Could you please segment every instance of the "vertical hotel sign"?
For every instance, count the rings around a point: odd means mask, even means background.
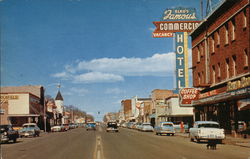
[[[182,88],[189,87],[188,62],[188,32],[190,32],[195,29],[196,29],[199,24],[200,21],[197,21],[196,11],[195,8],[187,8],[177,7],[179,8],[170,9],[166,9],[163,15],[163,21],[153,22],[156,27],[155,31],[153,33],[153,37],[173,37],[171,36],[163,36],[165,35],[169,35],[173,34],[175,38],[175,42],[176,64],[176,89],[178,90]]]

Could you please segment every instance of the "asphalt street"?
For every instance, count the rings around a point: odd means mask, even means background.
[[[120,128],[119,133],[111,132],[106,132],[104,127],[98,127],[97,131],[88,131],[84,128],[73,129],[67,132],[49,133],[43,133],[40,137],[32,138],[19,138],[18,143],[1,144],[1,151],[2,159],[57,159],[218,159],[250,159],[250,149],[248,148],[231,145],[227,145],[223,144],[217,145],[217,150],[207,150],[206,143],[198,143],[192,142],[187,138],[179,136],[158,136],[151,132],[140,132],[135,130]]]

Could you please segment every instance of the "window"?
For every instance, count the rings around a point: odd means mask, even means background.
[[[244,67],[248,67],[249,63],[249,57],[247,51],[247,49],[245,49],[244,52]]]
[[[201,42],[200,49],[200,56],[203,57],[204,55],[204,48]]]
[[[247,26],[247,22],[246,9],[243,11],[243,28],[246,28]]]
[[[218,62],[218,73],[217,77],[220,78],[221,76],[221,75],[220,62],[219,64]]]
[[[237,71],[236,73],[237,69],[236,68],[236,55],[233,55],[232,58],[233,64],[232,69],[233,71],[232,72],[233,76],[236,76]]]
[[[198,85],[202,84],[201,83],[201,76],[199,72],[198,74]]]
[[[229,37],[228,30],[228,24],[225,24],[225,45],[229,44],[228,43],[228,35]]]
[[[235,26],[236,28],[235,23],[235,19],[232,19],[231,24],[231,40],[234,41],[235,39],[235,38],[236,32],[235,34],[236,31]]]
[[[215,45],[214,39],[214,35],[212,35],[211,38],[211,49],[212,53],[215,53],[215,49],[214,45]]]
[[[216,75],[215,70],[215,66],[213,64],[212,69],[212,83],[215,83],[215,77]]]
[[[229,58],[227,58],[226,61],[226,78],[229,78]]]
[[[204,72],[202,70],[201,75],[201,83],[204,84],[205,83],[204,80],[205,79],[204,76]]]
[[[217,31],[215,35],[216,35],[216,42],[217,48],[220,44],[220,38],[219,31]]]
[[[197,63],[201,62],[200,61],[200,47],[198,45],[197,50]]]

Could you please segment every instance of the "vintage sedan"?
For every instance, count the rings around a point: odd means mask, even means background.
[[[65,131],[65,127],[62,125],[56,125],[51,127],[51,132],[60,132]]]
[[[31,137],[29,136],[33,137],[40,136],[40,128],[34,123],[27,123],[23,124],[22,130],[21,128],[19,131],[19,136],[22,137]]]
[[[9,142],[11,139],[14,143],[16,142],[18,137],[19,137],[18,131],[14,130],[12,126],[13,125],[0,125],[1,142],[1,143],[4,142]]]
[[[86,125],[86,129],[87,131],[90,130],[96,130],[96,123],[94,122],[88,122]]]
[[[147,132],[153,132],[154,130],[150,123],[143,123],[141,126],[140,131]]]
[[[160,134],[160,135],[164,134],[169,135],[171,134],[173,137],[175,133],[174,124],[171,122],[160,122],[158,126],[155,127],[155,131],[156,135]]]

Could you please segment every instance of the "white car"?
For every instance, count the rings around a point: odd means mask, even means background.
[[[194,127],[189,129],[190,135],[190,140],[192,141],[197,140],[195,141],[200,142],[200,140],[217,140],[221,143],[224,138],[225,140],[225,136],[224,129],[221,129],[218,122],[210,121],[197,121],[194,123]]]
[[[151,125],[150,123],[143,123],[141,126],[140,131],[149,132],[153,132],[154,130],[154,129]]]
[[[62,130],[62,126],[58,125],[51,127],[51,131],[54,132],[61,132]]]

